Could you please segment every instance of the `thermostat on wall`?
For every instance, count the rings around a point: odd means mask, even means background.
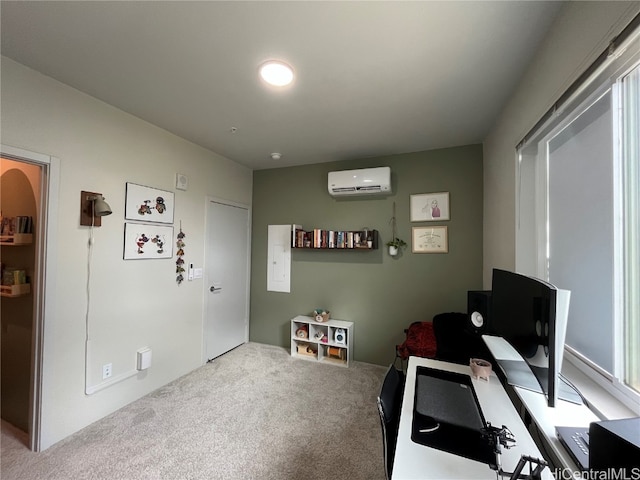
[[[188,178],[187,176],[183,174],[177,173],[176,176],[176,189],[186,191],[188,187]]]

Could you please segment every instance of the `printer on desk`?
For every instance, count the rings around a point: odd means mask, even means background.
[[[610,469],[627,469],[627,474],[631,475],[633,469],[640,474],[640,417],[624,419],[592,422],[588,428],[562,427],[557,428],[558,437],[567,448],[576,463],[582,470],[603,471]]]

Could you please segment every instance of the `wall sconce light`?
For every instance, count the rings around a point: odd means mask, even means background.
[[[112,214],[112,210],[104,198],[101,193],[81,191],[81,202],[80,225],[83,226],[101,226],[101,217]]]

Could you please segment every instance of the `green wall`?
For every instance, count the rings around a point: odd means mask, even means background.
[[[467,291],[482,289],[482,197],[482,145],[460,147],[367,159],[254,171],[252,221],[252,261],[250,341],[290,347],[290,319],[299,314],[308,314],[317,307],[330,310],[333,318],[354,321],[354,360],[384,365],[391,363],[395,356],[395,345],[403,341],[405,328],[414,321],[431,320],[436,313],[455,311],[465,312]],[[267,233],[269,224],[300,224],[306,229],[358,230],[364,227],[379,230],[381,247],[374,251],[314,251],[296,250],[292,252],[291,293],[267,292],[266,284]],[[392,173],[393,195],[335,199],[327,193],[327,172],[332,171],[389,165]],[[410,194],[450,192],[450,221],[411,223],[409,211]],[[411,226],[444,225],[448,226],[449,254],[411,254]],[[384,244],[391,238],[391,219],[394,200],[396,204],[397,235],[408,243],[399,256],[390,257]]]

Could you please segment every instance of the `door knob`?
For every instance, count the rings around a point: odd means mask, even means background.
[[[219,287],[211,286],[210,288],[210,292],[213,292],[221,290],[223,288]]]

